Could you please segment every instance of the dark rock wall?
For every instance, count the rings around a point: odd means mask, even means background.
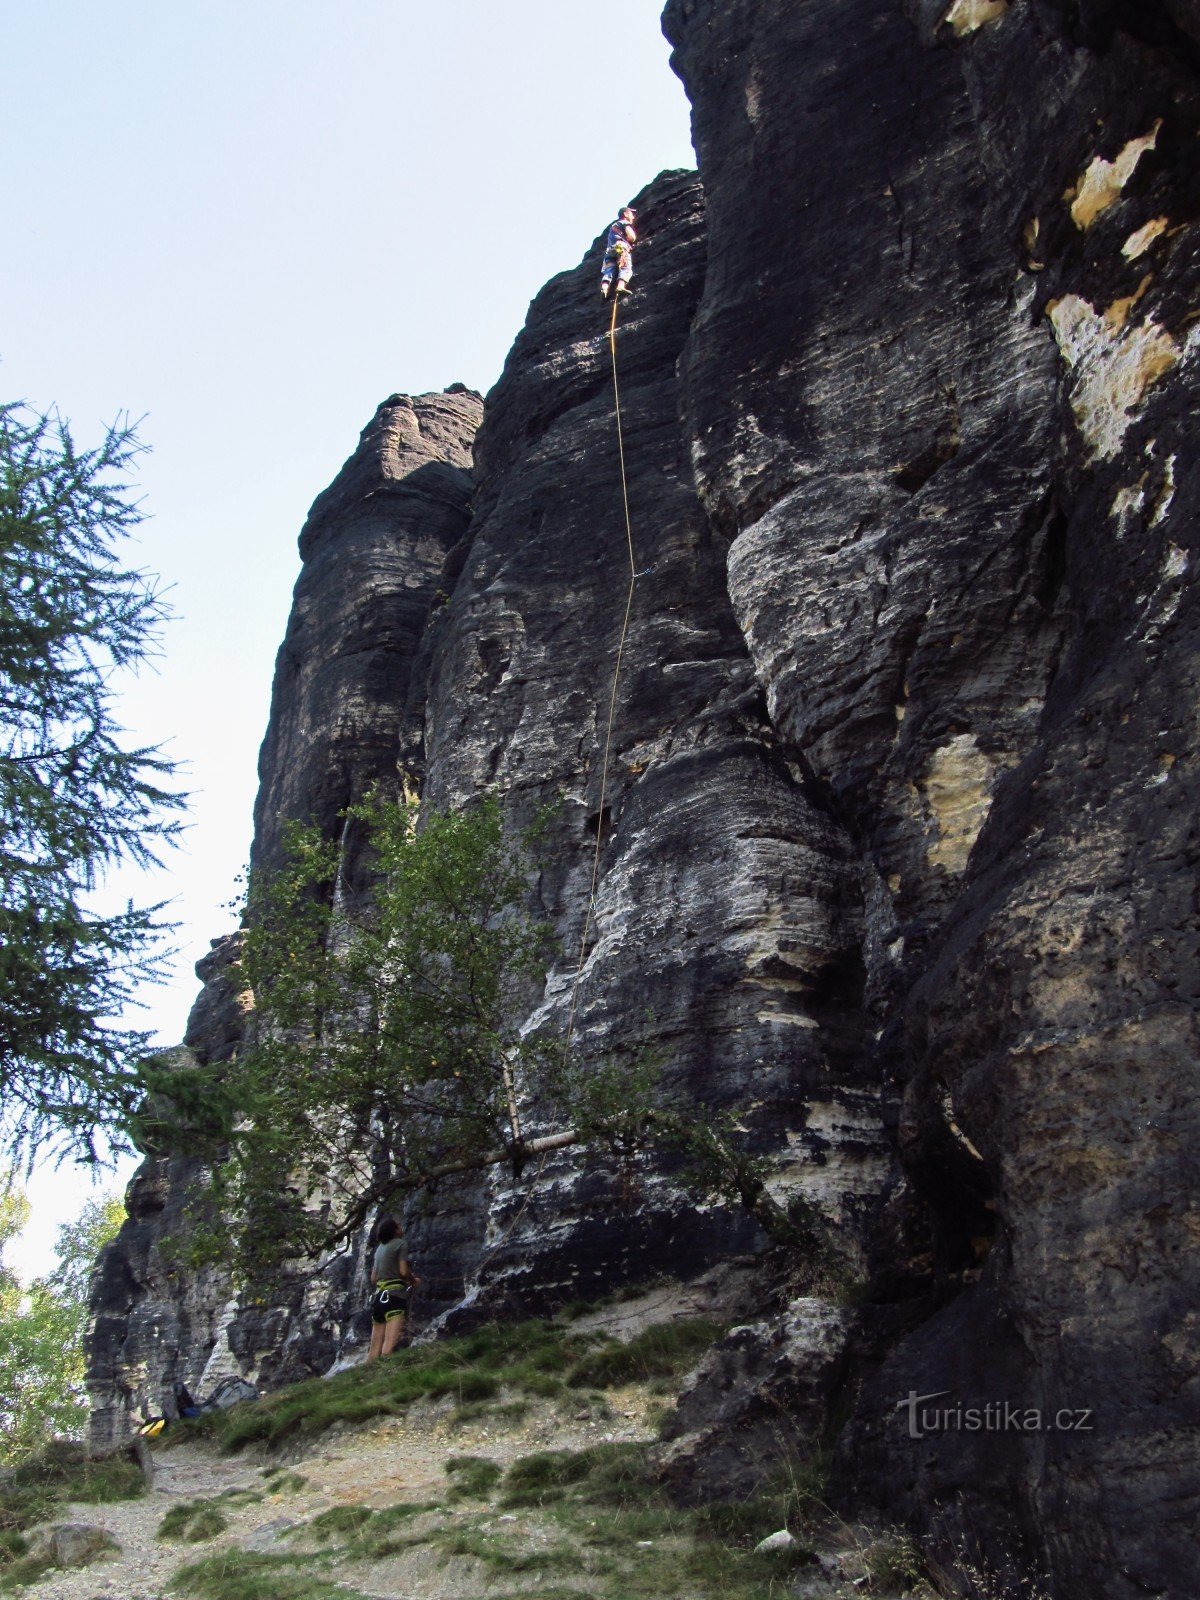
[[[933,1269],[920,1295],[921,1255],[911,1252],[907,1338],[901,1306],[874,1308],[886,1364],[866,1381],[840,1448],[840,1486],[849,1503],[916,1518],[951,1546],[979,1541],[993,1565],[1026,1561],[1061,1595],[1195,1594],[1197,1382],[1195,1059],[1195,474],[1184,436],[1194,417],[1198,96],[1188,8],[983,3],[798,5],[671,0],[666,23],[690,97],[709,214],[709,275],[686,355],[688,424],[701,495],[730,544],[730,590],[777,728],[796,742],[879,882],[866,944],[881,1079],[904,1094],[897,1143],[920,1205],[888,1219],[877,1287],[896,1280],[896,1239],[926,1244]],[[906,1435],[895,1404],[909,1392],[949,1391],[941,1402],[1092,1409],[1092,1432]]]
[[[301,817],[333,832],[340,812],[380,778],[393,779],[401,762],[419,765],[423,690],[420,648],[431,610],[446,597],[446,559],[465,534],[472,486],[471,449],[482,411],[480,397],[460,386],[444,393],[414,397],[395,395],[381,405],[335,482],[314,502],[299,541],[302,568],[285,637],[277,659],[269,724],[260,755],[252,866],[269,867],[278,861],[280,821]]]
[[[852,1309],[818,1292],[790,1302],[778,1260],[764,1273],[760,1322],[717,1351],[691,1384],[663,1470],[682,1495],[751,1487],[776,1416],[791,1409],[798,1449],[837,1437],[834,1491],[846,1512],[908,1521],[945,1561],[956,1551],[1064,1599],[1196,1594],[1198,1334],[1195,1094],[1196,474],[1185,436],[1195,414],[1200,26],[1191,0],[670,0],[664,21],[691,101],[701,177],[665,173],[638,198],[644,241],[617,339],[635,583],[603,807],[599,776],[629,569],[598,247],[541,291],[481,416],[466,392],[386,402],[336,484],[314,505],[263,757],[254,860],[277,860],[279,821],[298,814],[334,831],[345,802],[408,771],[440,807],[496,786],[516,827],[550,801],[556,809],[536,894],[563,941],[540,1011],[567,1018],[599,829],[600,869],[573,1026],[595,1059],[658,1046],[670,1085],[702,1105],[738,1108],[782,1198],[801,1193],[839,1226],[859,1280]],[[689,1204],[668,1163],[618,1174],[561,1154],[518,1195],[501,1178],[439,1195],[411,1223],[437,1311],[526,1313],[667,1270],[688,1275],[765,1243],[741,1213]],[[159,1259],[187,1171],[151,1161],[133,1185],[132,1219],[99,1279],[92,1379],[105,1438],[167,1378],[240,1369],[276,1383],[355,1349],[355,1262],[276,1288],[266,1309],[238,1305],[218,1281],[180,1285]],[[1086,1431],[941,1428],[913,1440],[897,1405],[910,1391],[955,1404],[1088,1413]],[[186,1044],[216,1060],[236,1046],[242,1021],[221,973],[237,947],[218,947]]]
[[[677,369],[705,275],[702,195],[693,175],[665,174],[639,197],[638,291],[619,322],[619,383],[636,581],[614,717],[607,792],[600,816],[602,754],[630,575],[605,306],[598,297],[595,253],[540,293],[488,405],[476,448],[478,485],[469,559],[442,622],[428,702],[428,796],[435,805],[457,804],[495,783],[518,821],[548,802],[558,807],[539,893],[562,936],[564,958],[548,984],[545,1012],[565,1026],[586,911],[597,825],[604,836],[594,918],[575,1014],[575,1039],[589,1056],[619,1058],[645,1044],[664,1051],[666,1083],[701,1104],[744,1107],[764,1149],[835,1143],[845,1095],[866,1130],[879,1120],[858,1059],[823,1000],[856,974],[862,918],[858,867],[772,728],[726,588],[724,541],[714,533],[696,495],[680,430]],[[488,1306],[555,1303],[588,1286],[706,1267],[720,1253],[761,1243],[753,1225],[721,1208],[701,1215],[658,1174],[644,1174],[634,1203],[614,1206],[619,1180],[561,1157],[535,1186],[532,1204],[497,1192],[484,1285]],[[806,1132],[808,1097],[826,1110],[824,1134]],[[856,1205],[855,1185],[847,1182],[838,1205]]]

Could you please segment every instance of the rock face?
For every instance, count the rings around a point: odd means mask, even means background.
[[[279,859],[281,823],[292,816],[317,823],[330,832],[340,829],[339,812],[377,782],[397,784],[399,767],[421,743],[423,643],[430,615],[440,603],[469,520],[471,443],[482,409],[479,397],[458,384],[443,394],[392,397],[381,405],[335,483],[315,501],[299,541],[304,564],[276,670],[271,719],[262,750],[253,860],[268,867]],[[361,1243],[315,1280],[297,1274],[243,1301],[220,1271],[188,1272],[178,1260],[189,1230],[188,1200],[202,1169],[198,1160],[153,1154],[135,1176],[127,1195],[129,1217],[116,1244],[102,1255],[94,1285],[88,1376],[94,1444],[104,1448],[127,1437],[130,1415],[173,1414],[175,1384],[183,1382],[200,1395],[225,1376],[253,1374],[260,1383],[280,1383],[327,1369],[362,1324]],[[244,1018],[229,971],[237,956],[237,938],[219,939],[196,970],[204,985],[189,1018],[184,1049],[202,1065],[230,1060],[243,1036]],[[353,840],[347,840],[347,871],[353,867]]]
[[[875,1320],[890,1354],[864,1385],[839,1450],[843,1493],[938,1529],[946,1547],[981,1540],[988,1560],[1049,1570],[1055,1595],[1195,1593],[1197,1380],[1195,1105],[1184,1084],[1195,1055],[1195,475],[1182,437],[1195,401],[1197,63],[1186,6],[921,3],[776,4],[671,0],[666,22],[690,96],[709,215],[709,273],[685,360],[687,415],[699,492],[729,542],[730,591],[777,729],[795,742],[876,878],[864,944],[877,1080],[902,1091],[896,1144],[918,1207],[885,1217],[876,1285],[896,1298]],[[909,1392],[950,1391],[945,1402],[1091,1410],[1092,1432],[949,1432],[912,1442],[895,1405]],[[921,1254],[934,1269],[920,1292]]]
[[[1061,1600],[1200,1593],[1195,1547],[1200,1351],[1197,1239],[1195,800],[1197,785],[1196,471],[1183,433],[1195,411],[1200,27],[1192,0],[670,0],[664,22],[692,102],[700,176],[664,173],[637,201],[645,242],[617,341],[632,551],[628,550],[598,249],[543,289],[485,406],[463,391],[385,403],[339,480],[314,506],[262,763],[255,861],[277,860],[281,819],[305,815],[332,832],[347,801],[405,769],[440,808],[495,785],[515,826],[557,799],[538,895],[567,952],[540,1002],[545,1017],[567,1018],[599,833],[600,871],[575,1011],[576,1040],[596,1059],[660,1044],[670,1087],[701,1105],[737,1109],[780,1197],[802,1196],[838,1227],[857,1278],[802,1298],[743,1212],[693,1206],[666,1164],[623,1177],[562,1153],[518,1193],[499,1178],[447,1193],[411,1221],[415,1254],[441,1276],[431,1308],[464,1316],[533,1311],[665,1271],[693,1277],[729,1255],[764,1254],[762,1318],[717,1349],[691,1385],[663,1471],[685,1493],[745,1490],[785,1416],[784,1452],[813,1453],[839,1423],[832,1490],[847,1513],[908,1522],[945,1566],[962,1551],[998,1585],[1033,1577]],[[152,1159],[131,1188],[131,1221],[101,1265],[91,1360],[100,1439],[170,1382],[238,1370],[267,1383],[319,1369],[356,1347],[356,1259],[244,1306],[218,1281],[172,1281],[161,1241],[177,1223],[186,1166]],[[186,1044],[214,1061],[235,1048],[242,1023],[223,973],[237,945],[217,944]],[[632,555],[633,584],[603,804],[599,783]]]

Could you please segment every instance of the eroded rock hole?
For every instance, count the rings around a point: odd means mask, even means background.
[[[592,814],[587,819],[587,832],[594,839],[598,839],[602,841],[607,838],[611,830],[611,809],[608,805],[600,811]]]

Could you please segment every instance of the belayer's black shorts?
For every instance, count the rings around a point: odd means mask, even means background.
[[[407,1311],[409,1290],[397,1279],[379,1284],[370,1302],[371,1315],[373,1324],[384,1325],[395,1318],[404,1316]]]

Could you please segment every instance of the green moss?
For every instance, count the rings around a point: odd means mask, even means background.
[[[177,1504],[169,1509],[161,1520],[156,1535],[158,1539],[194,1543],[203,1542],[215,1537],[226,1530],[228,1523],[223,1511],[215,1501],[202,1499]]]

